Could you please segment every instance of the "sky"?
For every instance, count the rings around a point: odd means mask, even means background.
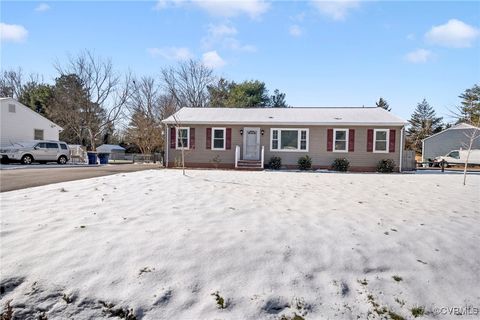
[[[262,0],[222,1],[161,0],[157,1],[55,1],[46,2],[0,1],[1,70],[22,67],[25,73],[38,73],[44,75],[45,81],[53,83],[56,75],[53,64],[66,62],[68,56],[87,49],[102,57],[111,59],[119,72],[131,71],[138,76],[159,76],[162,69],[187,59],[197,59],[215,70],[215,74],[236,81],[257,79],[265,82],[270,91],[277,89],[286,93],[287,103],[293,106],[373,106],[379,97],[386,98],[395,114],[408,120],[417,103],[425,98],[440,115],[451,121],[451,112],[460,101],[458,95],[480,81],[480,1],[440,1],[266,1]]]

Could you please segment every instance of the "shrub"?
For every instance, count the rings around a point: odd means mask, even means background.
[[[348,171],[350,164],[348,160],[344,158],[338,158],[333,161],[332,166],[333,170],[338,171],[344,172]]]
[[[311,169],[312,161],[312,159],[307,155],[303,156],[298,159],[298,168],[301,170],[307,170]]]
[[[380,160],[377,166],[377,172],[385,173],[389,173],[393,172],[394,169],[396,164],[395,165],[395,161],[391,159],[382,159],[384,160]]]
[[[268,165],[270,169],[278,170],[280,169],[282,164],[281,162],[281,158],[277,156],[272,156],[269,161]]]

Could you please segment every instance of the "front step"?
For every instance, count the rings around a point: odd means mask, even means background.
[[[237,169],[254,170],[260,170],[264,169],[262,167],[261,161],[253,160],[239,160],[237,164]]]

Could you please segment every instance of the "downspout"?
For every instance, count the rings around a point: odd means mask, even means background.
[[[424,156],[425,149],[424,144],[424,140],[422,140],[422,166],[424,161],[425,162],[426,162]]]
[[[168,143],[169,141],[169,135],[168,124],[165,124],[165,140],[164,144],[165,148],[165,168],[168,168],[169,154],[169,149],[170,147]]]
[[[404,131],[404,127],[403,125],[401,129],[400,146],[400,155],[399,170],[400,174],[402,172],[403,162],[403,153],[404,145],[403,147]]]

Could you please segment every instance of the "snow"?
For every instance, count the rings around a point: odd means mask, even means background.
[[[379,319],[391,312],[412,319],[412,307],[425,307],[426,318],[445,319],[445,315],[434,315],[435,307],[480,307],[480,230],[479,217],[480,175],[471,175],[463,187],[461,175],[339,174],[287,172],[248,172],[205,170],[188,170],[184,177],[179,170],[148,170],[1,193],[1,284],[0,307],[4,313],[8,302],[17,318],[36,318],[44,313],[50,319],[74,318],[79,319],[134,315],[138,319],[282,319],[291,319],[295,314],[307,319]],[[219,308],[216,292],[226,308]]]

